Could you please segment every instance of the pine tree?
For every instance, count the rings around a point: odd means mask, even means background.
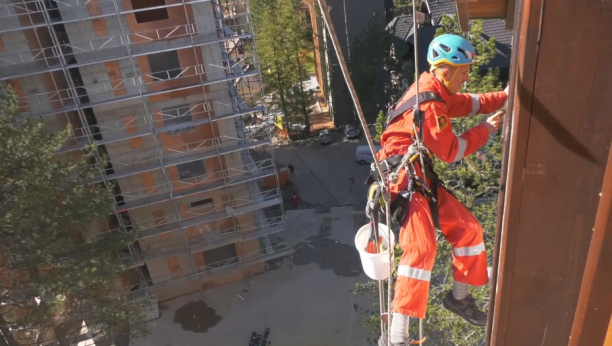
[[[304,90],[302,83],[307,78],[307,71],[305,67],[309,62],[310,56],[302,53],[313,49],[309,30],[307,26],[304,12],[296,0],[252,0],[251,9],[258,53],[265,85],[265,92],[273,95],[272,107],[278,107],[283,111],[286,128],[295,123],[306,125],[306,131],[309,131],[308,111],[309,97],[308,91]]]
[[[351,57],[350,66],[351,76],[363,110],[369,121],[373,121],[375,116],[379,110],[384,110],[390,101],[389,95],[386,91],[389,83],[388,72],[388,64],[390,63],[391,35],[385,28],[385,22],[383,16],[379,16],[371,18],[366,28],[353,44],[351,48]]]
[[[350,65],[351,77],[366,117],[369,121],[373,121],[380,110],[386,111],[388,106],[399,99],[405,91],[401,84],[393,81],[414,81],[414,63],[410,60],[404,60],[394,56],[393,39],[394,33],[387,29],[385,21],[382,15],[371,19],[366,28],[353,44],[352,48]]]
[[[477,218],[483,227],[489,265],[492,261],[492,254],[496,223],[496,215],[501,163],[501,140],[499,135],[493,135],[487,144],[477,152],[465,158],[460,163],[448,164],[436,159],[435,170],[446,185],[457,197]],[[453,287],[451,245],[440,235],[435,265],[433,269],[426,320],[423,324],[427,342],[434,345],[475,346],[484,345],[485,329],[472,326],[453,314],[442,308],[442,301],[445,294]],[[482,70],[496,54],[494,37],[488,40],[482,39],[482,21],[471,21],[469,40],[477,50],[477,59],[470,70],[470,80],[461,92],[477,93],[501,90],[502,86],[499,80],[499,71],[495,69]],[[459,134],[480,123],[485,119],[486,115],[453,119],[453,130]],[[464,35],[458,28],[456,16],[444,15],[436,35],[447,33]],[[489,297],[489,286],[470,289],[480,308],[485,307]],[[373,336],[380,335],[377,313],[366,317],[365,322]],[[377,295],[378,291],[370,284],[367,289],[356,288],[357,292]],[[418,324],[415,319],[410,322],[410,334],[414,336],[418,335]],[[396,269],[401,249],[396,247]],[[377,306],[374,311],[379,311]]]
[[[68,130],[53,135],[46,132],[42,121],[31,120],[18,112],[15,95],[10,88],[0,107],[0,281],[2,288],[0,295],[0,331],[9,345],[17,345],[12,331],[35,331],[43,338],[48,335],[45,331],[52,330],[60,342],[79,330],[83,321],[99,327],[111,336],[116,328],[130,323],[134,334],[144,331],[144,325],[137,304],[126,299],[118,289],[117,274],[125,268],[118,255],[134,239],[134,235],[123,232],[91,236],[88,228],[93,218],[103,218],[110,214],[109,206],[114,203],[112,187],[96,186],[87,183],[100,167],[90,165],[96,147],[88,147],[78,160],[60,160],[57,153],[68,138]],[[46,340],[38,339],[35,344],[43,344]]]

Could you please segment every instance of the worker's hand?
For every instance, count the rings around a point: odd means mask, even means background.
[[[493,115],[488,118],[487,119],[484,123],[484,124],[487,129],[489,134],[491,134],[496,133],[499,129],[501,125],[505,111],[506,110],[502,110],[497,112]]]

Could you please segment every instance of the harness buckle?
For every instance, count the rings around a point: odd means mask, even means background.
[[[393,172],[389,174],[388,179],[389,182],[395,184],[399,179],[399,174],[397,172]]]

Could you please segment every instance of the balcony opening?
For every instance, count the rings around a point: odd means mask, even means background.
[[[49,17],[52,22],[55,21],[61,21],[62,19],[61,15],[56,2],[54,1],[49,0],[45,0],[44,3],[49,15]]]
[[[150,10],[136,12],[134,13],[137,24],[149,22],[169,19],[168,12],[166,8],[158,8]],[[165,0],[131,0],[132,8],[135,10],[161,6],[165,6]]]
[[[110,159],[107,163],[106,167],[104,167],[105,174],[110,175],[115,173],[113,165]],[[99,154],[102,157],[109,157],[107,149],[105,145],[101,145],[97,147]]]
[[[207,267],[215,268],[224,266],[238,262],[237,254],[235,244],[227,245],[202,252],[203,257]]]
[[[181,72],[181,68],[179,59],[177,51],[169,51],[147,55],[148,60],[150,68],[154,81],[160,81],[172,79],[176,78]]]
[[[125,260],[126,259],[130,259],[134,256],[140,256],[142,252],[142,250],[138,241],[135,242],[131,244],[129,244],[118,252],[120,258]]]
[[[172,127],[167,133],[172,135],[193,130],[196,127],[192,126],[180,125],[178,124],[188,123],[193,121],[193,119],[189,104],[172,107],[162,109],[161,113],[163,117],[164,121],[164,125],[167,127]]]
[[[203,161],[194,161],[176,165],[178,171],[180,180],[184,180],[204,175],[206,173]]]
[[[115,184],[113,187],[113,192],[115,201],[118,207],[119,206],[124,206],[125,204],[125,200],[121,193],[121,192],[120,188],[118,184]]]
[[[121,220],[125,226],[125,230],[128,234],[129,233],[134,229],[134,227],[128,212],[123,212],[119,214],[121,218]]]
[[[66,61],[67,65],[71,65],[76,63],[75,55],[69,39],[68,33],[64,25],[65,24],[56,24],[52,26],[54,30],[58,39],[59,47]],[[61,18],[56,19],[61,21]]]
[[[154,284],[147,266],[145,262],[143,265],[135,268],[129,269],[121,273],[120,276],[121,283],[124,289],[129,292],[136,291]]]
[[[213,199],[211,198],[207,198],[209,199],[205,199],[196,201],[190,203],[190,208],[194,208],[205,205],[214,205]]]
[[[92,108],[84,108],[83,111],[84,116],[85,114],[85,119],[94,140],[99,141],[103,139],[100,128],[97,125],[97,119],[94,112]]]
[[[85,85],[80,70],[77,68],[72,68],[68,70],[78,95],[80,103],[84,105],[90,103],[90,100],[87,93],[87,89],[83,86]],[[93,110],[92,113],[93,115]]]

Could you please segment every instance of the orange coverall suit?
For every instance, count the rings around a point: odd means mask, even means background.
[[[442,98],[445,102],[433,101],[420,104],[419,109],[424,112],[423,135],[424,145],[438,158],[449,163],[456,162],[473,153],[485,144],[490,136],[484,124],[479,124],[457,137],[453,132],[450,122],[451,118],[491,113],[503,106],[508,96],[503,92],[495,92],[480,94],[449,94],[445,86],[430,73],[426,72],[419,77],[419,92],[432,91]],[[398,275],[395,289],[394,312],[413,317],[424,318],[427,306],[429,285],[436,252],[436,233],[427,198],[423,194],[416,192],[411,199],[407,216],[402,225],[399,240],[403,252],[398,269]],[[488,283],[486,255],[483,239],[482,227],[474,216],[459,201],[443,188],[438,188],[439,225],[443,234],[453,247],[453,263],[454,279],[458,282],[466,283],[473,286],[481,286]],[[381,137],[382,149],[376,154],[380,160],[397,155],[404,155],[412,142],[412,130],[413,118],[411,109],[393,120]],[[405,170],[401,168],[398,182],[389,186],[394,198],[400,190],[406,190],[408,182]],[[401,99],[397,106],[415,95],[414,84]]]

